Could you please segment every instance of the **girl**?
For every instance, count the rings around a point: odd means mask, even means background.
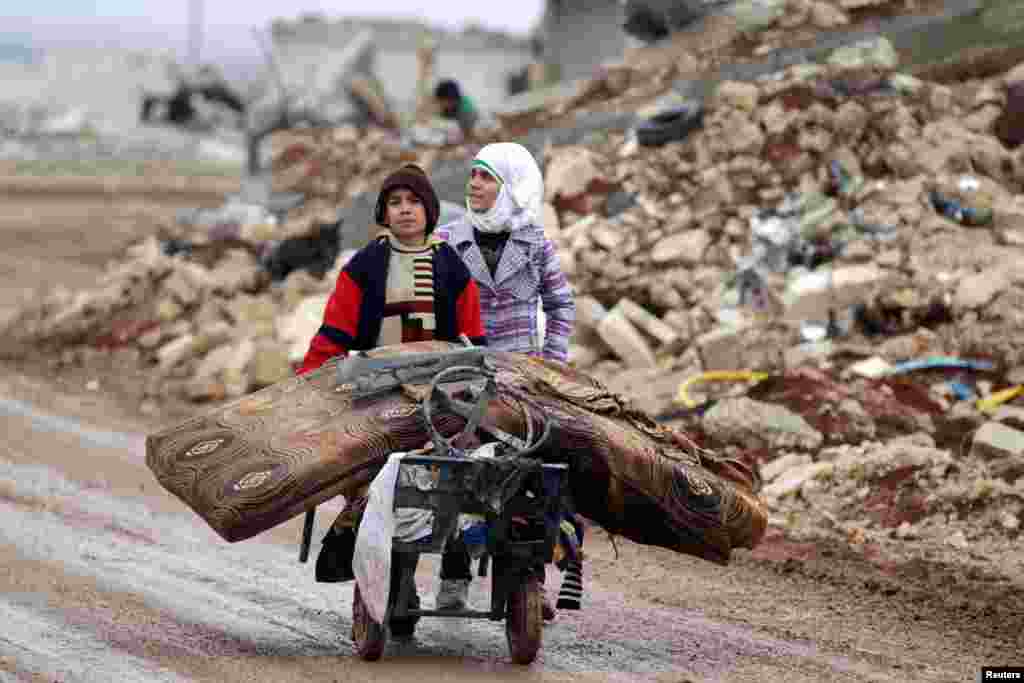
[[[472,162],[466,197],[467,212],[459,221],[444,227],[443,235],[465,262],[479,289],[484,326],[490,348],[541,356],[566,363],[575,312],[573,293],[562,271],[555,246],[545,235],[540,224],[540,214],[544,191],[542,175],[533,157],[524,146],[514,143],[498,143],[485,146]],[[546,318],[542,345],[538,309],[543,309]]]
[[[466,197],[467,213],[458,221],[446,227],[444,236],[467,265],[479,288],[484,326],[489,348],[538,356],[560,362],[567,362],[568,343],[575,317],[575,307],[573,293],[562,271],[555,246],[545,235],[540,224],[540,213],[544,192],[542,174],[530,152],[518,143],[497,143],[485,146],[472,162]],[[465,604],[471,578],[469,554],[456,544],[445,555],[442,562],[441,585],[437,600],[438,608],[462,608]],[[546,620],[554,619],[555,611],[545,597],[542,611]],[[541,308],[545,315],[544,335],[541,343],[539,315]],[[542,565],[536,569],[542,579],[545,571]]]

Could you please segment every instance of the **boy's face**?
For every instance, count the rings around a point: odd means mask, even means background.
[[[485,212],[491,209],[494,205],[500,190],[500,182],[493,176],[480,168],[472,168],[467,186],[467,197],[470,208],[477,212]]]
[[[416,194],[405,188],[397,188],[389,193],[386,203],[385,212],[385,220],[393,235],[403,244],[418,245],[425,241],[427,220],[426,209],[422,202]]]

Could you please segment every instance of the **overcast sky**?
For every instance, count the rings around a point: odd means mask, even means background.
[[[358,2],[347,0],[300,0],[294,3],[277,0],[202,0],[205,27],[204,48],[209,57],[222,53],[250,53],[258,50],[249,30],[254,26],[266,27],[274,17],[293,18],[304,12],[321,12],[330,16],[356,15],[395,16],[418,18],[455,29],[471,20],[492,28],[521,33],[527,33],[538,20],[544,4],[543,0],[517,0],[513,2],[452,0],[425,2],[421,0],[377,0]],[[136,47],[147,45],[183,50],[187,43],[187,28],[190,5],[197,0],[32,0],[21,3],[5,1],[0,20],[0,35],[31,35],[36,42],[43,43],[65,39],[77,42],[92,39],[108,44],[123,41],[127,46]]]

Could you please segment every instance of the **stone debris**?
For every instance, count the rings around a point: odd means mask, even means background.
[[[988,410],[979,403],[1024,382],[1024,224],[1024,153],[996,136],[1009,103],[1008,88],[1024,77],[1024,65],[993,80],[939,84],[900,73],[884,40],[840,50],[826,65],[801,65],[751,83],[722,83],[706,104],[700,125],[661,146],[640,145],[632,134],[602,133],[572,146],[547,146],[540,158],[546,175],[545,226],[577,295],[577,322],[569,359],[656,419],[685,429],[701,446],[745,459],[761,468],[765,497],[775,517],[852,539],[855,544],[932,541],[960,550],[1017,540],[1024,507],[1024,395],[1017,394]],[[87,364],[90,354],[129,349],[155,377],[146,392],[146,411],[172,394],[195,402],[227,400],[281,380],[300,362],[347,255],[341,254],[322,274],[297,270],[273,281],[265,271],[264,244],[314,234],[348,198],[372,189],[399,163],[471,157],[470,145],[409,146],[382,132],[340,128],[275,134],[275,190],[302,192],[307,203],[282,215],[233,216],[229,239],[210,238],[225,222],[196,220],[134,245],[90,292],[54,288],[5,324],[5,347],[53,356],[55,364]],[[676,64],[606,69],[568,95],[505,117],[481,139],[597,106],[653,93],[682,68]],[[865,8],[887,2],[763,2],[756,45],[781,43],[792,29],[843,26]],[[740,381],[712,379],[695,386],[684,403],[678,386],[696,375],[721,371],[759,372]],[[702,65],[712,57],[698,51],[677,63]],[[988,370],[951,361],[986,360]]]

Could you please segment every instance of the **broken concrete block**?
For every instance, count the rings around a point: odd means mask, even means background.
[[[289,350],[288,355],[291,362],[298,362],[303,359],[310,343],[322,324],[325,309],[330,296],[328,293],[309,297],[300,302],[292,313],[279,319],[277,323],[277,336],[287,344]]]
[[[783,297],[785,308],[785,319],[790,320],[826,320],[830,309],[838,311],[863,301],[878,287],[893,278],[892,274],[881,268],[875,263],[846,266],[834,269],[822,268],[812,271],[789,283]]]
[[[1024,407],[1013,405],[1003,405],[998,408],[992,417],[992,421],[1000,423],[1012,428],[1024,431]]]
[[[997,422],[992,421],[984,424],[975,432],[970,455],[988,461],[992,475],[1012,483],[1024,474],[1024,432]]]
[[[657,363],[654,354],[641,334],[625,316],[622,311],[613,309],[600,322],[597,327],[597,333],[613,352],[631,367],[656,367]]]
[[[659,341],[664,346],[678,341],[679,336],[676,330],[639,305],[629,299],[622,299],[617,303],[615,308],[621,310],[628,320]]]
[[[764,482],[771,482],[781,474],[786,471],[798,466],[802,466],[812,462],[811,456],[804,454],[788,453],[766,463],[760,466],[760,472]]]
[[[824,438],[822,434],[808,424],[803,417],[780,405],[759,402],[744,396],[720,400],[703,416],[703,424],[706,430],[725,442],[740,444],[749,449],[761,448],[814,450],[820,447]]]
[[[749,112],[756,111],[759,95],[759,89],[755,84],[735,81],[725,81],[720,84],[716,92],[716,98],[719,102]]]
[[[240,327],[247,328],[250,336],[263,337],[273,336],[275,329],[275,319],[277,315],[277,308],[272,298],[266,295],[254,296],[240,295],[226,304],[226,312],[233,322]]]
[[[155,314],[157,319],[162,322],[170,322],[178,319],[184,312],[184,308],[175,300],[169,297],[162,299],[155,304]]]
[[[606,250],[614,252],[621,246],[625,238],[625,235],[620,228],[606,222],[602,221],[595,224],[589,231],[589,236],[594,243]]]
[[[712,239],[708,231],[701,229],[689,230],[665,237],[654,246],[651,252],[651,259],[656,263],[666,263],[678,261],[693,264],[700,263]]]
[[[199,291],[184,274],[181,270],[176,270],[163,281],[162,286],[163,291],[177,303],[182,306],[187,307],[197,302],[199,295]]]
[[[1009,271],[991,269],[967,277],[960,281],[954,296],[954,307],[960,310],[969,310],[983,307],[992,301],[996,296],[1009,288],[1012,282]]]
[[[256,348],[251,364],[250,377],[254,386],[259,387],[266,387],[285,380],[292,376],[292,369],[288,357],[287,351],[274,344],[262,344]]]
[[[219,379],[223,370],[230,361],[234,353],[234,347],[230,344],[226,344],[215,348],[204,356],[197,366],[193,376],[194,380],[201,382],[206,382]]]
[[[195,354],[195,348],[196,336],[189,334],[177,338],[163,346],[157,352],[158,367],[162,371],[168,371],[184,361],[191,359]]]
[[[561,150],[548,164],[545,176],[546,195],[545,200],[552,201],[559,197],[570,198],[582,195],[593,181],[601,177],[601,173],[598,167],[596,155],[588,149],[580,147],[574,147]]]
[[[762,493],[766,498],[780,498],[797,492],[808,482],[819,477],[829,475],[834,469],[835,465],[829,461],[819,463],[810,463],[792,468],[783,473],[774,481],[763,488]]]
[[[580,369],[587,369],[591,367],[603,358],[606,354],[600,349],[596,349],[590,346],[586,346],[577,344],[570,344],[568,348],[568,362],[572,365]]]
[[[256,352],[255,342],[250,338],[246,338],[233,347],[231,356],[222,371],[222,376],[228,395],[234,397],[242,396],[247,393],[252,385],[251,379],[246,371]]]
[[[710,331],[699,336],[695,342],[705,371],[718,370],[734,370],[744,368],[743,338],[750,332],[746,326],[725,326]]]
[[[845,12],[831,4],[819,1],[811,4],[810,17],[811,21],[816,28],[823,29],[830,29],[849,24],[849,19]]]
[[[607,314],[607,309],[599,302],[594,298],[590,296],[581,296],[575,300],[576,308],[576,318],[575,320],[577,328],[588,330],[596,330],[600,322]]]
[[[226,388],[223,382],[212,379],[198,379],[194,378],[187,383],[184,388],[186,397],[193,402],[218,401],[225,399],[228,395]]]

